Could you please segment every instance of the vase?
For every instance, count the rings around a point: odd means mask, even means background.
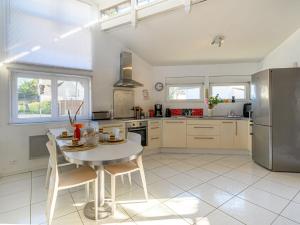
[[[211,108],[208,108],[208,116],[211,117],[213,116],[213,108],[209,109]]]

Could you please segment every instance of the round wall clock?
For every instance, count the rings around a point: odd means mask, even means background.
[[[155,85],[155,90],[158,91],[162,91],[164,87],[163,83],[159,82],[158,81]]]

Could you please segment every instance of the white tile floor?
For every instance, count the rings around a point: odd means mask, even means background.
[[[125,178],[126,185],[117,180],[117,198],[119,203],[116,215],[96,223],[85,218],[83,214],[83,207],[85,203],[85,193],[83,188],[78,188],[60,193],[56,207],[53,224],[76,225],[109,224],[136,225],[161,224],[180,224],[187,225],[191,224],[204,225],[238,225],[242,224],[257,225],[271,224],[276,225],[291,225],[300,224],[300,174],[282,173],[276,173],[270,172],[252,162],[250,156],[194,154],[166,154],[162,153],[144,157],[144,163],[150,198],[148,202],[145,202],[139,174],[134,174],[132,178],[134,183],[131,187]],[[0,224],[45,224],[45,208],[46,192],[44,188],[45,170],[21,174],[0,178]],[[109,182],[107,182],[107,194],[109,198]]]

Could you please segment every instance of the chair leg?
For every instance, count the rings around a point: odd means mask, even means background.
[[[112,215],[114,215],[116,210],[115,192],[116,188],[115,181],[116,181],[116,177],[113,175],[111,175],[111,194],[112,208],[111,206],[112,210]]]
[[[49,185],[51,170],[51,168],[50,159],[49,159],[47,171],[46,175],[45,188],[48,189]]]
[[[89,202],[90,198],[90,183],[87,183],[85,187],[86,195],[86,201]]]
[[[56,187],[55,189],[54,187],[53,194],[50,205],[47,205],[47,207],[50,207],[48,218],[48,225],[52,225],[51,224],[54,214],[55,207],[57,198],[58,191]]]
[[[98,179],[97,177],[94,183],[94,195],[95,201],[94,199],[95,203],[95,207],[94,205],[95,209],[95,219],[97,222],[98,218],[98,190],[99,192],[98,187]]]
[[[137,163],[138,164],[141,178],[144,191],[146,200],[148,200],[148,194],[146,182],[144,170],[142,161],[142,157],[140,156],[139,158],[138,156]]]
[[[132,185],[131,173],[128,173],[128,177],[130,185]]]
[[[124,178],[122,174],[121,177],[122,184],[124,184]]]

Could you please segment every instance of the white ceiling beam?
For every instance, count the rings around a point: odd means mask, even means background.
[[[184,0],[184,4],[185,10],[186,13],[190,13],[191,12],[191,8],[192,2],[191,0]]]
[[[137,15],[136,10],[137,12],[137,6],[136,8],[137,1],[135,0],[131,0],[131,23],[134,28],[136,28],[137,20]]]

